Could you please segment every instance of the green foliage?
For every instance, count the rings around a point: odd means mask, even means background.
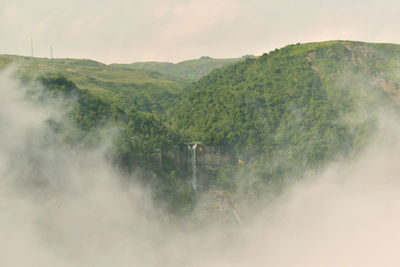
[[[31,80],[44,75],[62,76],[69,80],[82,90],[85,90],[98,99],[100,99],[104,102],[116,105],[123,109],[128,109],[133,105],[139,110],[158,114],[162,114],[175,97],[181,92],[188,81],[169,77],[153,70],[142,70],[113,65],[106,65],[92,60],[74,59],[51,59],[0,55],[0,69],[15,63],[18,65],[17,76],[25,78],[23,79]]]
[[[369,116],[370,110],[384,103],[394,103],[388,98],[396,98],[396,88],[399,78],[392,74],[399,71],[399,66],[386,64],[395,56],[400,57],[399,47],[390,45],[378,45],[355,42],[331,41],[329,42],[291,45],[256,58],[248,58],[242,62],[213,72],[188,88],[169,110],[170,125],[185,136],[187,140],[199,140],[203,143],[217,146],[228,145],[233,146],[237,154],[252,170],[255,185],[262,184],[269,185],[284,182],[284,178],[291,176],[299,177],[307,170],[319,167],[335,158],[348,155],[365,143],[374,128],[374,120]],[[233,190],[238,187],[232,181],[235,172],[240,170],[227,166],[218,171],[217,182],[226,189]]]
[[[102,141],[99,129],[116,128],[118,132],[113,140],[110,154],[115,163],[129,173],[142,170],[142,181],[154,189],[156,199],[172,211],[179,213],[189,212],[195,202],[193,189],[182,178],[174,160],[167,155],[169,149],[188,140],[197,140],[207,146],[229,147],[242,164],[226,164],[209,171],[215,179],[207,184],[241,195],[256,197],[266,188],[282,188],[294,178],[300,177],[308,170],[322,167],[332,159],[351,156],[364,146],[376,128],[375,116],[370,113],[383,104],[398,109],[400,81],[400,46],[388,44],[373,44],[344,41],[328,41],[330,42],[289,45],[258,57],[247,57],[240,59],[218,60],[206,57],[176,64],[147,62],[143,63],[105,65],[91,60],[57,59],[53,60],[7,56],[0,56],[0,68],[17,61],[22,67],[18,74],[28,80],[38,75],[47,95],[53,98],[68,98],[72,106],[64,122],[49,122],[49,127],[58,133],[61,141],[70,144],[87,144],[94,146]],[[71,121],[75,127],[70,126],[66,121]],[[201,78],[197,83],[190,82]]]
[[[168,210],[175,212],[179,215],[185,214],[189,213],[193,209],[195,201],[195,195],[193,189],[191,185],[183,181],[177,176],[175,171],[171,171],[169,174],[164,177],[163,183],[158,183],[157,189],[158,189],[156,198],[158,201],[158,203],[164,203],[164,204]]]
[[[216,59],[209,57],[202,57],[198,59],[188,60],[175,64],[167,62],[138,62],[130,64],[112,64],[109,66],[121,67],[133,69],[153,70],[168,76],[172,79],[177,79],[193,81],[198,81],[202,77],[208,74],[215,69],[219,68],[239,62],[241,60],[240,58]]]
[[[117,105],[123,109],[128,109],[132,106],[141,111],[157,114],[163,114],[176,97],[183,91],[184,87],[215,69],[230,64],[240,61],[240,59],[221,59],[203,58],[196,60],[189,60],[177,64],[156,62],[151,62],[127,64],[114,64],[106,65],[95,61],[84,59],[53,59],[0,55],[0,69],[17,62],[19,75],[29,79],[44,75],[52,74],[56,76],[61,75],[73,82],[82,90],[87,90],[92,95],[105,102],[109,102]]]
[[[101,131],[111,127],[118,130],[113,140],[109,155],[118,166],[129,173],[140,170],[142,171],[142,175],[136,174],[141,178],[142,182],[153,187],[155,199],[162,200],[171,212],[182,214],[192,209],[194,193],[191,186],[182,181],[173,171],[169,173],[165,171],[172,166],[160,166],[159,157],[163,150],[180,142],[178,135],[171,131],[159,120],[152,114],[142,112],[132,107],[126,112],[117,106],[106,102],[92,95],[88,91],[79,89],[74,83],[62,76],[56,75],[41,76],[39,80],[44,87],[44,93],[40,98],[42,102],[48,99],[61,98],[72,107],[61,121],[48,121],[49,126],[59,137],[57,141],[72,145],[95,147],[104,142]]]

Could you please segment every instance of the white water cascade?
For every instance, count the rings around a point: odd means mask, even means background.
[[[197,143],[193,143],[195,144],[188,144],[188,150],[190,166],[192,170],[192,174],[190,182],[194,190],[197,191],[197,186],[196,167],[196,153]]]

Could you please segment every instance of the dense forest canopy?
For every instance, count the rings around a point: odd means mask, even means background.
[[[216,146],[232,146],[241,160],[255,172],[259,184],[279,183],[284,177],[293,176],[299,177],[306,170],[321,166],[326,162],[337,157],[348,156],[364,144],[375,126],[371,112],[383,103],[397,107],[399,83],[399,66],[400,46],[388,44],[373,44],[344,41],[332,41],[328,42],[290,45],[263,55],[258,58],[251,58],[221,70],[217,70],[186,89],[169,111],[168,115],[170,126],[188,138]],[[223,167],[222,176],[216,178],[228,188],[236,188],[232,178],[242,167]],[[249,171],[245,168],[243,176]]]

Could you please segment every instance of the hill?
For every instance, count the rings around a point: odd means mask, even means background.
[[[220,186],[233,190],[238,184],[233,178],[241,169],[243,177],[248,177],[251,171],[256,178],[247,190],[257,191],[261,184],[269,184],[280,183],[284,177],[298,177],[307,170],[321,166],[334,158],[351,155],[365,143],[376,125],[373,113],[382,105],[398,108],[400,81],[399,73],[400,46],[391,44],[378,44],[344,41],[331,41],[327,42],[290,45],[265,54],[258,58],[252,58],[212,73],[191,86],[176,102],[169,111],[170,125],[185,136],[187,140],[199,140],[203,143],[221,147],[233,147],[242,165],[221,167],[216,178]]]
[[[213,59],[206,56],[196,60],[188,60],[177,64],[157,62],[148,62],[128,64],[112,64],[108,65],[88,59],[55,59],[15,56],[9,55],[0,55],[0,69],[13,64],[17,65],[21,75],[33,77],[49,73],[60,74],[72,81],[80,88],[84,90],[88,90],[91,94],[105,101],[110,101],[118,104],[124,109],[134,106],[141,111],[158,114],[164,112],[176,96],[182,92],[182,90],[192,82],[209,73],[213,70],[220,67],[240,61],[240,59]]]
[[[137,62],[130,64],[112,64],[109,66],[116,67],[123,67],[133,69],[153,70],[161,73],[170,77],[178,77],[182,79],[193,81],[198,81],[202,77],[210,73],[215,69],[221,68],[224,66],[230,65],[241,61],[243,59],[239,58],[216,59],[208,57],[200,57],[202,58],[183,61],[175,64],[167,62]]]
[[[60,74],[75,83],[80,89],[89,91],[93,95],[107,102],[117,103],[124,109],[134,106],[139,110],[151,113],[158,113],[162,112],[175,96],[181,92],[188,82],[180,79],[174,79],[152,70],[139,70],[114,66],[112,67],[95,61],[83,59],[52,59],[27,57],[4,55],[0,55],[0,69],[12,64],[17,65],[20,76],[24,76],[30,78],[37,77],[46,74]]]
[[[139,166],[156,174],[151,180],[158,198],[163,202],[167,199],[176,210],[187,211],[192,207],[194,193],[187,182],[190,167],[187,148],[179,152],[178,145],[197,140],[212,159],[214,151],[230,153],[229,159],[215,168],[215,161],[207,171],[208,178],[202,186],[206,189],[212,187],[229,191],[235,195],[258,196],[265,188],[282,187],[293,178],[300,178],[306,171],[319,168],[333,159],[355,156],[368,141],[377,126],[376,111],[385,106],[395,112],[399,111],[400,77],[400,46],[392,44],[376,44],[346,41],[331,41],[327,42],[290,45],[255,58],[246,58],[237,63],[218,68],[194,83],[161,71],[140,69],[133,65],[107,65],[89,60],[63,59],[45,59],[0,55],[0,68],[15,63],[19,64],[18,75],[28,80],[38,79],[49,89],[74,91],[78,98],[71,115],[79,131],[62,130],[62,139],[71,142],[100,142],[99,137],[90,133],[103,126],[111,125],[119,127],[119,135],[112,145],[113,159],[124,169],[132,173],[132,166]],[[167,68],[171,63],[142,63],[149,68],[158,64]],[[200,61],[216,63],[213,59],[203,58],[193,62],[196,66]],[[208,159],[203,157],[205,167]],[[189,165],[181,168],[179,164]]]

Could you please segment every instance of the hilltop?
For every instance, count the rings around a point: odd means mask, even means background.
[[[204,56],[198,59],[193,59],[180,62],[175,64],[168,62],[137,62],[129,64],[111,64],[111,66],[121,67],[133,69],[153,70],[172,77],[178,77],[182,79],[193,81],[198,81],[202,77],[210,73],[215,69],[221,68],[225,66],[233,64],[243,60],[242,58],[236,58],[216,59],[209,57]]]

